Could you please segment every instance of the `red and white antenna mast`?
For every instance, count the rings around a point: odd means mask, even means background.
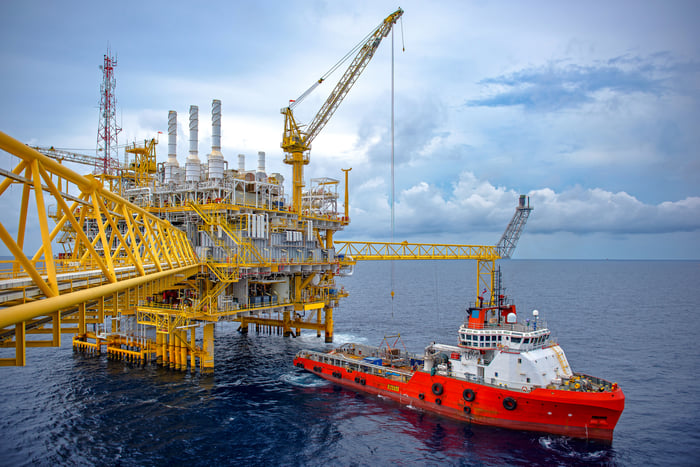
[[[107,54],[104,55],[104,63],[100,68],[103,72],[103,80],[100,89],[100,108],[97,141],[97,156],[99,160],[95,163],[95,174],[114,174],[119,165],[118,162],[118,147],[117,136],[121,129],[117,124],[116,115],[116,96],[115,92],[116,84],[116,79],[114,73],[114,69],[117,65],[116,57],[111,55],[111,51],[108,47]]]

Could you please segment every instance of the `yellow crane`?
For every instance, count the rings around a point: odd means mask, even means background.
[[[294,212],[300,213],[302,204],[303,172],[303,167],[309,163],[309,151],[313,140],[327,123],[356,81],[368,64],[384,37],[388,36],[393,26],[404,12],[400,8],[387,17],[364,39],[337,64],[316,82],[297,99],[281,110],[284,117],[284,129],[281,147],[285,153],[284,162],[292,166],[293,178],[293,194],[292,207]],[[327,99],[310,124],[304,129],[297,123],[292,110],[347,59],[357,49],[355,57]]]

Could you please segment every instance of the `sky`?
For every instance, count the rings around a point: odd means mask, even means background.
[[[484,1],[403,1],[400,5],[382,1],[229,1],[67,2],[7,0],[0,18],[0,130],[23,142],[95,154],[102,61],[108,47],[117,58],[116,91],[121,144],[149,139],[167,131],[168,110],[178,111],[178,159],[183,166],[188,150],[188,106],[199,105],[200,160],[211,150],[211,99],[222,100],[222,152],[231,167],[237,167],[237,154],[246,154],[249,170],[256,166],[258,150],[267,152],[267,173],[281,172],[291,198],[291,167],[281,163],[282,108],[305,91],[399,5],[405,11],[393,34],[394,94],[394,240],[425,243],[496,244],[511,217],[520,194],[527,194],[534,209],[513,257],[526,259],[700,259],[700,27],[700,3],[693,1],[488,2]],[[389,241],[392,237],[391,218],[392,39],[389,35],[312,147],[305,177],[344,178],[341,169],[352,168],[349,181],[351,223],[335,240]],[[309,123],[342,75],[340,69],[294,110],[298,121]],[[3,209],[0,220],[11,233],[18,216]],[[157,161],[167,159],[167,140],[161,135]],[[3,152],[0,167],[12,169],[11,158]],[[10,204],[17,193],[3,195],[3,204]]]

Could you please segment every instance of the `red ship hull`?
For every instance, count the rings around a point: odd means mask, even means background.
[[[605,441],[612,441],[614,429],[624,408],[624,394],[619,388],[606,392],[597,393],[538,388],[531,391],[515,390],[476,383],[416,370],[409,380],[404,382],[394,378],[356,371],[297,356],[294,360],[295,365],[328,380],[359,391],[384,396],[401,403],[462,421],[511,429],[542,432],[573,437]]]

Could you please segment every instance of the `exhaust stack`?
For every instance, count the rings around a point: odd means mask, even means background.
[[[265,173],[265,161],[266,157],[265,152],[259,150],[258,155],[258,165],[257,172]]]
[[[179,166],[177,159],[177,143],[176,145],[177,137],[177,111],[169,111],[168,116],[168,158],[165,167],[165,183],[168,183],[176,179]]]
[[[200,162],[198,156],[198,106],[192,105],[190,108],[189,116],[190,144],[189,153],[186,164],[186,181],[200,181]]]
[[[208,175],[209,179],[223,179],[224,171],[224,159],[221,150],[221,101],[217,99],[212,101],[212,150],[208,157]]]
[[[258,155],[258,166],[256,176],[256,180],[265,182],[267,179],[265,171],[265,152],[259,150]]]

